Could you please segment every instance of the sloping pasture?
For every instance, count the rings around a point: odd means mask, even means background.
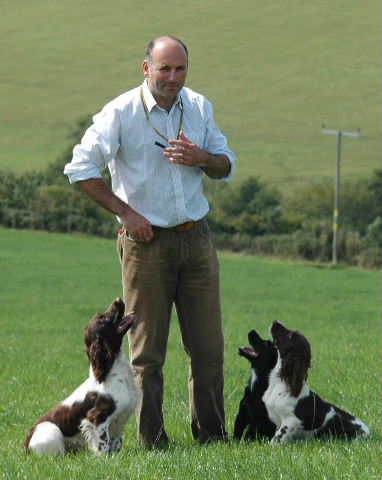
[[[169,33],[181,37],[187,44],[191,53],[188,86],[205,94],[214,102],[217,121],[227,136],[240,161],[237,180],[256,174],[287,192],[318,179],[333,179],[336,154],[336,137],[321,134],[321,125],[326,124],[329,129],[351,131],[361,128],[361,138],[346,138],[343,145],[343,178],[356,178],[367,175],[380,165],[380,1],[370,0],[366,3],[353,0],[307,2],[302,0],[266,1],[194,0],[186,3],[170,0],[163,4],[130,0],[50,0],[19,1],[2,0],[0,22],[2,36],[0,94],[1,104],[0,133],[1,137],[0,170],[9,169],[18,172],[43,169],[48,162],[56,159],[67,146],[66,134],[80,117],[98,111],[107,102],[122,92],[134,87],[142,80],[141,65],[147,43],[156,36]]]

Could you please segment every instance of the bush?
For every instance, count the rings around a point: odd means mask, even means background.
[[[357,260],[357,264],[363,267],[370,268],[378,268],[381,266],[382,252],[382,224],[381,217],[377,217],[373,223],[368,226],[366,233],[366,235],[362,238],[360,251]]]
[[[367,228],[381,213],[382,198],[381,197],[381,171],[375,171],[370,179],[362,179],[345,183],[341,188],[340,197],[340,216],[339,218],[341,227],[357,232],[363,235],[366,233]],[[323,220],[327,221],[333,217],[334,192],[332,183],[322,182],[301,189],[292,196],[284,201],[284,211],[287,218],[293,218],[302,225],[317,220]]]
[[[222,184],[218,186],[206,188],[206,194],[212,207],[208,217],[214,231],[221,233],[239,234],[253,236],[263,235],[277,232],[281,233],[291,228],[288,222],[283,216],[281,205],[281,194],[275,189],[262,182],[261,183],[258,178],[250,177],[235,187],[228,185],[224,185],[224,191]]]
[[[214,231],[215,241],[219,248],[295,259],[299,258],[322,262],[330,262],[332,258],[333,238],[332,224],[333,196],[332,185],[321,183],[300,190],[290,198],[280,203],[277,195],[270,201],[261,203],[259,199],[268,199],[267,195],[259,194],[265,185],[251,179],[236,187],[236,191],[226,189],[221,196],[218,188],[213,189],[211,197],[212,201],[211,224]],[[364,179],[346,183],[342,190],[342,204],[341,227],[339,231],[337,249],[338,260],[343,263],[370,268],[378,268],[381,264],[381,244],[382,232],[380,212],[381,190],[379,186],[380,172],[374,172],[371,179]],[[238,199],[241,207],[236,209],[230,202],[236,204]],[[249,199],[251,195],[259,197],[257,202]],[[247,206],[262,205],[257,209],[252,209]],[[272,222],[269,213],[273,214],[276,221]]]
[[[250,253],[326,262],[331,261],[332,247],[333,185],[328,183],[313,184],[296,192],[289,199],[283,199],[279,191],[255,177],[250,177],[239,184],[227,184],[206,179],[205,190],[211,207],[208,217],[217,247],[237,251],[245,251]],[[4,171],[0,176],[0,222],[3,226],[15,228],[30,228],[61,232],[78,232],[106,237],[115,237],[118,226],[115,217],[98,206],[75,185],[70,185],[63,173],[64,166],[72,159],[72,146],[80,141],[85,129],[91,122],[91,116],[86,116],[78,121],[69,136],[70,145],[57,160],[49,164],[45,172],[31,172],[18,175]],[[337,251],[339,261],[369,268],[379,267],[381,263],[381,207],[382,203],[381,172],[376,170],[370,178],[345,183],[341,190],[340,230]],[[107,169],[104,173],[104,180],[110,185],[110,175]]]

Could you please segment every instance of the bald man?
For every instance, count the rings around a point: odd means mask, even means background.
[[[224,344],[221,309],[218,259],[206,218],[209,207],[203,192],[203,175],[222,181],[232,180],[236,165],[236,157],[228,147],[226,138],[215,124],[211,103],[203,96],[184,86],[188,71],[188,49],[182,41],[172,36],[162,36],[149,43],[143,63],[143,84],[121,95],[106,105],[93,119],[93,124],[86,132],[80,144],[74,148],[72,161],[64,167],[71,183],[76,183],[97,203],[115,215],[120,223],[117,246],[122,269],[123,295],[127,311],[135,310],[138,320],[129,333],[130,358],[143,394],[138,413],[138,438],[142,446],[163,447],[169,443],[163,416],[163,367],[166,355],[172,309],[175,305],[185,351],[190,359],[189,394],[192,435],[201,443],[227,439],[223,393],[223,372]],[[108,166],[112,180],[112,189],[103,181],[101,173]]]

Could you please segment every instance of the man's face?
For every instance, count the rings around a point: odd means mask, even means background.
[[[172,40],[166,40],[157,42],[152,51],[152,62],[143,61],[144,74],[147,79],[149,88],[158,104],[162,107],[171,107],[176,97],[184,85],[187,76],[188,60],[187,55],[184,49],[179,43]]]

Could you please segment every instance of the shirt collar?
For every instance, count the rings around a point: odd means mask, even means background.
[[[160,108],[152,94],[148,86],[146,78],[142,84],[142,88],[144,97],[147,107],[148,111],[151,112],[151,111],[157,104],[159,108]],[[180,94],[178,94],[174,102],[173,106],[179,103],[180,99]]]

